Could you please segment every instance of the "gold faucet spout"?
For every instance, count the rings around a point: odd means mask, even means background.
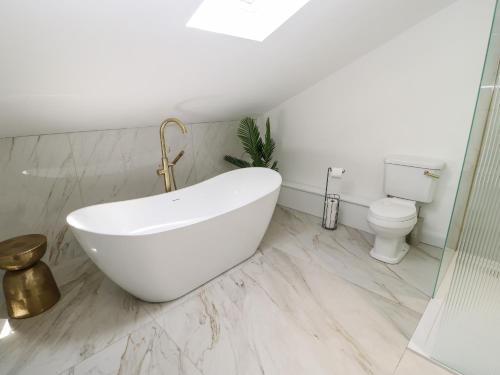
[[[168,118],[161,122],[160,129],[160,138],[162,157],[161,164],[161,168],[157,170],[157,175],[163,176],[164,182],[165,191],[168,192],[175,190],[175,179],[173,175],[173,167],[182,156],[184,153],[182,150],[175,159],[173,163],[169,163],[167,155],[167,145],[165,137],[165,128],[170,125],[177,125],[180,129],[183,134],[187,134],[187,127],[179,119],[175,118]]]

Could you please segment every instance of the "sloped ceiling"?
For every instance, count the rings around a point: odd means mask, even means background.
[[[0,137],[73,131],[156,125],[166,116],[177,116],[189,123],[236,119],[244,115],[262,113],[318,81],[421,20],[450,4],[452,0],[313,0],[262,43],[188,28],[184,26],[202,0],[196,0],[0,0]]]

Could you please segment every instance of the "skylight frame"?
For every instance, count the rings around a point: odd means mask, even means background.
[[[251,40],[261,42],[278,29],[309,2],[311,0],[204,0],[200,5],[187,23],[187,27]]]

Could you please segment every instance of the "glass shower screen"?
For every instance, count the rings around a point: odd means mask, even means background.
[[[487,375],[500,374],[499,340],[500,334],[500,97],[498,67],[500,51],[498,6],[497,7],[480,91],[487,93],[488,100],[486,104],[479,102],[476,108],[475,119],[483,118],[482,123],[472,126],[485,126],[481,134],[480,150],[458,242],[458,253],[451,283],[439,323],[431,356],[442,363],[466,375]],[[488,117],[481,116],[480,111],[486,112]]]

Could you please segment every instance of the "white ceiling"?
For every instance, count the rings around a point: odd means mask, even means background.
[[[175,115],[188,122],[199,122],[236,119],[244,115],[264,112],[447,5],[455,0],[312,0],[262,43],[184,27],[202,0],[0,0],[0,137],[82,130],[118,128],[155,125],[166,117]]]

